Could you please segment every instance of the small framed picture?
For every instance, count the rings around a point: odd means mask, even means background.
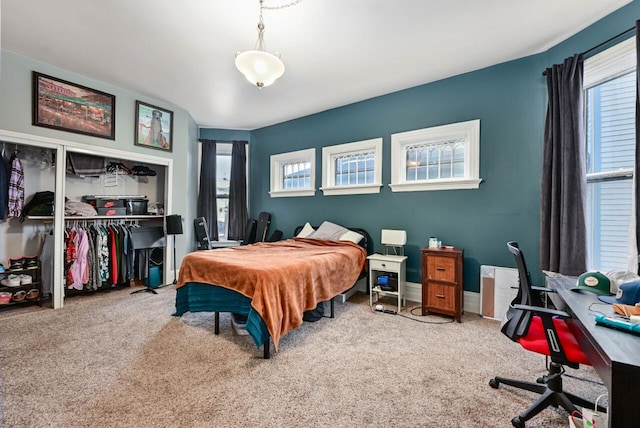
[[[44,127],[109,139],[115,140],[115,96],[83,86],[49,76],[33,71],[32,125]]]
[[[135,136],[134,145],[141,146],[171,152],[173,143],[172,133],[173,131],[173,112],[162,108],[139,101],[136,101],[135,115]]]

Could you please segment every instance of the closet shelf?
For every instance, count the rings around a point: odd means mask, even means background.
[[[65,221],[69,221],[80,220],[84,221],[89,220],[107,220],[111,219],[116,220],[120,219],[129,220],[142,220],[159,219],[163,219],[165,215],[126,215],[122,216],[65,216]],[[53,220],[54,216],[27,216],[26,218],[30,220]]]

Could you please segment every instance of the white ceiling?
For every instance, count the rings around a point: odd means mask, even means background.
[[[456,75],[544,51],[627,3],[631,0],[264,0],[265,7],[294,3],[291,7],[263,11],[267,51],[281,53],[286,69],[284,76],[271,86],[260,90],[250,85],[234,67],[234,53],[255,48],[259,0],[1,0],[1,48],[144,95],[182,107],[189,112],[200,127],[250,130]]]

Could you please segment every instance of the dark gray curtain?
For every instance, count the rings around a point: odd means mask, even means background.
[[[640,217],[640,151],[640,43],[636,42],[636,57],[637,61],[636,66],[636,107],[635,118],[636,132],[634,182],[635,228],[636,251],[640,252],[640,227],[639,223]],[[640,33],[640,21],[636,21],[636,38]],[[640,266],[637,266],[637,272],[640,272]]]
[[[583,67],[582,54],[578,54],[564,60],[563,64],[554,65],[546,70],[548,97],[548,104],[544,137],[543,162],[541,193],[541,269],[569,275],[580,275],[586,270],[587,260],[586,225],[586,155],[583,107]]]
[[[216,140],[201,139],[202,151],[200,177],[197,206],[197,217],[204,217],[207,223],[208,231],[210,240],[218,241],[216,190],[217,185],[216,172]]]
[[[246,224],[248,219],[247,206],[246,171],[246,141],[233,141],[232,150],[230,190],[229,197],[229,213],[228,240],[240,240],[244,239]]]

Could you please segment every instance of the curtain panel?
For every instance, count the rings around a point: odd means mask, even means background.
[[[245,230],[248,218],[247,199],[247,190],[246,185],[247,181],[246,160],[246,151],[247,141],[233,141],[232,146],[231,174],[229,197],[229,213],[228,236],[228,240],[243,240],[245,236]]]
[[[200,139],[202,151],[199,187],[197,205],[197,217],[204,217],[206,221],[210,240],[218,241],[216,186],[217,182],[216,169],[216,140]]]
[[[586,216],[586,158],[583,97],[583,61],[582,54],[577,54],[546,70],[548,101],[544,138],[542,182],[541,185],[541,232],[540,237],[541,269],[568,275],[577,276],[586,271],[587,261]]]

